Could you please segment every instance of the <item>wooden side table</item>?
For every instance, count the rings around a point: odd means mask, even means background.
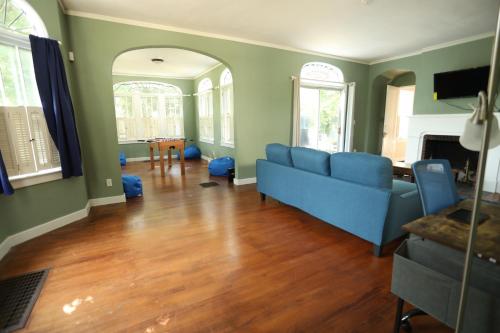
[[[167,139],[163,140],[159,140],[151,142],[149,147],[150,153],[150,169],[155,169],[154,152],[155,148],[157,148],[159,152],[160,166],[161,172],[161,176],[165,178],[165,163],[164,159],[165,151],[169,152],[168,153],[168,166],[171,167],[172,165],[172,150],[178,150],[180,155],[181,167],[181,175],[185,175],[185,160],[184,153],[185,143],[183,139]]]

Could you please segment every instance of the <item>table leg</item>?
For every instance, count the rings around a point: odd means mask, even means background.
[[[179,147],[180,160],[181,164],[181,175],[185,175],[185,160],[184,151],[184,147]]]
[[[161,176],[164,177],[165,177],[165,165],[164,156],[165,152],[163,147],[159,147],[159,151],[160,157],[159,155],[160,160]]]
[[[154,149],[153,145],[150,145],[149,149],[150,153],[150,169],[153,170],[154,170],[155,166],[154,155]]]
[[[172,166],[172,150],[169,146],[167,149],[168,149],[168,167],[171,168]]]

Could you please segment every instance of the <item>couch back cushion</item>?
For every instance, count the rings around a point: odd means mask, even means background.
[[[311,172],[323,175],[330,175],[330,154],[325,152],[303,147],[292,147],[291,150],[291,155],[294,167],[300,169]]]
[[[276,163],[287,166],[293,167],[292,159],[291,158],[290,147],[276,143],[266,145],[266,154],[267,160]]]
[[[349,181],[373,187],[389,189],[392,189],[392,161],[386,157],[365,153],[350,153],[345,152],[332,154],[330,160],[331,176],[338,179]]]

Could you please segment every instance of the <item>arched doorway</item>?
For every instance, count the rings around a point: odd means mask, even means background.
[[[299,94],[299,101],[296,105],[294,120],[294,145],[323,150],[329,152],[349,151],[352,144],[352,107],[352,100],[354,85],[350,86],[344,82],[344,76],[340,69],[328,63],[316,62],[311,62],[303,65],[299,80],[294,83],[301,86],[294,90]],[[349,95],[349,88],[353,90]]]
[[[209,157],[234,156],[234,116],[232,80],[218,83],[224,73],[224,78],[232,75],[229,68],[216,59],[203,54],[184,49],[164,47],[166,48],[146,48],[127,51],[119,55],[115,60],[113,66],[113,82],[118,143],[120,151],[124,152],[128,159],[139,160],[149,158],[149,146],[146,141],[159,138],[170,138],[185,139],[186,146],[195,145],[201,149],[203,155]]]
[[[416,86],[416,77],[414,72],[410,71],[393,69],[385,72],[377,77],[373,84],[373,102],[378,114],[379,132],[379,148],[382,155],[387,157],[396,162],[401,162],[405,161],[406,155],[406,145],[408,137],[409,125],[409,120],[413,113],[414,98]]]

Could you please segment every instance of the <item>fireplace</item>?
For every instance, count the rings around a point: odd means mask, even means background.
[[[478,152],[468,150],[462,147],[459,142],[459,136],[443,135],[424,135],[423,142],[421,159],[448,159],[456,176],[456,181],[467,182],[473,182],[475,177],[475,173],[477,169],[479,154]]]

